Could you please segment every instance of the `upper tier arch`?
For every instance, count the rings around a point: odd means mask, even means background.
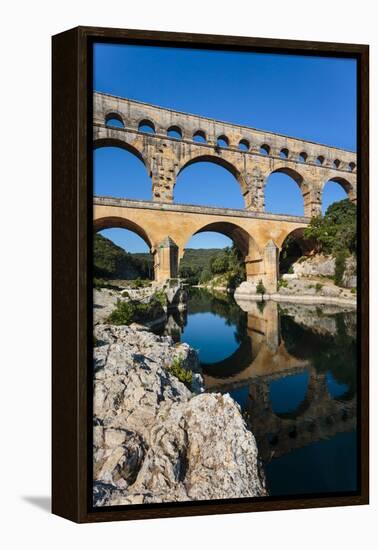
[[[264,182],[271,173],[281,171],[293,176],[301,188],[305,204],[305,216],[309,217],[321,213],[321,197],[324,184],[328,181],[336,181],[346,189],[350,200],[357,201],[357,158],[356,153],[342,149],[269,132],[164,108],[128,99],[95,92],[93,118],[95,146],[105,146],[116,141],[119,147],[132,148],[145,164],[152,179],[152,200],[160,202],[172,202],[175,182],[178,174],[188,165],[205,159],[223,166],[233,174],[239,183],[247,210],[264,211]],[[115,113],[124,122],[124,127],[106,127],[106,120],[110,113]],[[140,121],[148,121],[155,130],[153,134],[139,131]],[[198,142],[193,139],[200,129],[206,137],[206,142]],[[218,140],[220,136],[227,138],[227,147],[219,146]],[[172,128],[181,129],[174,136],[170,135]],[[240,142],[248,145],[240,148]],[[260,153],[263,145],[265,154]]]

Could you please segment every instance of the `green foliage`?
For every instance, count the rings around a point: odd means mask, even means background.
[[[196,285],[202,281],[200,281],[203,271],[210,272],[210,262],[214,256],[218,255],[222,251],[219,249],[193,249],[187,248],[185,252],[184,256],[180,263],[179,272],[180,278],[184,278],[189,285]]]
[[[165,293],[163,290],[159,290],[154,293],[154,298],[160,303],[162,307],[164,307],[166,306],[168,301]]]
[[[182,366],[183,362],[181,355],[179,357],[174,357],[169,367],[168,366],[168,371],[177,378],[183,383],[191,390],[192,378],[192,372],[186,369]]]
[[[108,318],[108,323],[116,325],[128,325],[134,321],[134,317],[136,312],[136,306],[135,302],[130,301],[126,302],[118,299],[115,309],[111,313]]]
[[[164,311],[161,303],[154,295],[148,303],[144,303],[136,301],[122,301],[118,299],[115,308],[109,316],[107,320],[110,324],[119,325],[128,325],[133,322],[142,323],[152,321],[157,319],[164,315]]]
[[[151,281],[149,280],[141,279],[139,277],[129,282],[131,283],[129,283],[130,288],[134,289],[138,289],[143,288],[149,286]]]
[[[130,298],[130,295],[127,291],[123,291],[121,294],[122,297],[125,298]]]
[[[120,247],[114,244],[111,240],[106,238],[100,234],[95,234],[94,239],[93,253],[94,267],[94,277],[109,279],[133,279],[139,277],[152,279],[152,273],[151,262],[149,263],[144,259],[138,258],[137,255],[130,254]],[[150,258],[150,254],[146,255]]]
[[[278,281],[278,289],[281,288],[287,288],[288,284],[288,281],[286,279],[280,278]]]
[[[336,285],[341,286],[342,286],[343,278],[344,273],[346,264],[347,252],[346,250],[340,250],[336,252],[335,263],[335,270],[334,281]]]
[[[257,285],[256,289],[256,293],[263,295],[266,293],[266,290],[261,279],[260,279]]]
[[[245,278],[245,269],[243,260],[240,253],[237,248],[233,246],[222,249],[187,249],[180,265],[180,277],[184,278],[190,284],[205,284],[216,276],[225,275],[226,285],[231,288],[236,288]]]
[[[212,274],[222,274],[228,271],[228,263],[229,265],[228,258],[227,249],[225,249],[225,251],[213,257],[210,262],[210,270]]]
[[[322,290],[323,286],[322,284],[318,283],[316,283],[315,288],[316,292],[320,292]]]
[[[211,273],[209,269],[205,268],[201,273],[199,280],[200,283],[203,284],[207,283],[211,278],[212,277]]]
[[[356,288],[354,287],[350,289],[350,290],[352,294],[356,294]]]
[[[312,239],[315,243],[315,248],[317,252],[322,252],[336,255],[338,251],[344,250],[352,253],[356,253],[356,224],[357,216],[356,205],[345,199],[329,206],[324,216],[319,216],[312,218],[311,222],[304,232],[305,239]]]

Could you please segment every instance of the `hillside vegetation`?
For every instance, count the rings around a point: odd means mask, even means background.
[[[94,260],[94,277],[106,279],[122,279],[151,278],[152,271],[147,259],[136,257],[115,244],[110,240],[100,234],[96,234],[94,238],[94,246],[93,250]]]

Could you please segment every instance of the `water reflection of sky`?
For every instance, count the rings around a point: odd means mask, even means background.
[[[332,491],[355,491],[357,487],[356,468],[357,470],[356,431],[344,433],[339,433],[330,439],[316,442],[275,459],[266,465],[266,473],[269,493],[274,496],[285,495],[296,495],[306,493],[314,493]]]
[[[347,384],[337,382],[331,372],[327,372],[326,376],[327,386],[328,391],[331,396],[332,397],[337,399],[343,395],[347,392],[349,388]]]
[[[291,412],[295,411],[306,397],[309,375],[307,370],[306,372],[285,377],[272,381],[269,388],[270,394],[270,400],[273,412],[279,414]]]
[[[277,420],[273,433],[268,422],[266,434],[260,431],[258,443],[264,454],[264,466],[268,488],[271,495],[290,495],[337,491],[352,491],[356,489],[357,456],[356,433],[353,422],[353,404],[351,400],[355,394],[355,338],[346,332],[348,317],[343,314],[336,314],[337,333],[321,335],[304,324],[296,323],[292,316],[277,315],[278,330],[288,355],[301,362],[308,362],[310,368],[298,367],[290,371],[283,372],[281,378],[267,378],[268,404]],[[186,342],[199,351],[200,361],[211,366],[203,372],[215,378],[224,376],[231,379],[243,372],[242,356],[236,352],[242,348],[247,329],[253,321],[253,314],[246,324],[239,322],[234,303],[216,302],[215,298],[205,293],[197,293],[194,303],[189,302],[188,318],[180,340]],[[303,419],[310,380],[310,372],[325,382],[327,391],[324,399],[339,403],[336,417],[329,418],[327,406],[323,412],[321,403],[310,418]],[[224,386],[215,390],[229,393],[245,413],[261,413],[257,402],[265,396],[264,392],[250,392],[254,384],[260,384],[259,380],[248,381],[240,387]],[[253,421],[257,427],[261,421],[264,426],[266,410],[262,408],[262,417],[254,416]],[[224,373],[224,359],[231,360],[234,370],[227,364],[227,374]],[[245,368],[251,368],[254,359],[250,356]],[[307,437],[307,432],[315,436]],[[341,413],[345,405],[345,414]],[[307,431],[312,426],[314,431]]]
[[[182,342],[186,342],[194,348],[199,351],[200,361],[206,363],[215,363],[229,357],[240,346],[235,337],[236,326],[233,324],[228,324],[225,319],[210,312],[202,312],[188,315],[188,321],[181,338]]]

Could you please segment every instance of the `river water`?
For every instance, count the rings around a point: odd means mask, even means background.
[[[354,311],[343,311],[332,306],[320,306],[278,305],[273,302],[242,302],[237,304],[232,297],[222,294],[215,295],[204,290],[192,289],[189,293],[188,312],[171,315],[164,330],[176,339],[189,344],[198,351],[204,376],[205,391],[228,393],[238,402],[249,427],[256,438],[269,492],[271,496],[302,495],[320,493],[349,492],[357,490],[356,385],[356,315]]]

